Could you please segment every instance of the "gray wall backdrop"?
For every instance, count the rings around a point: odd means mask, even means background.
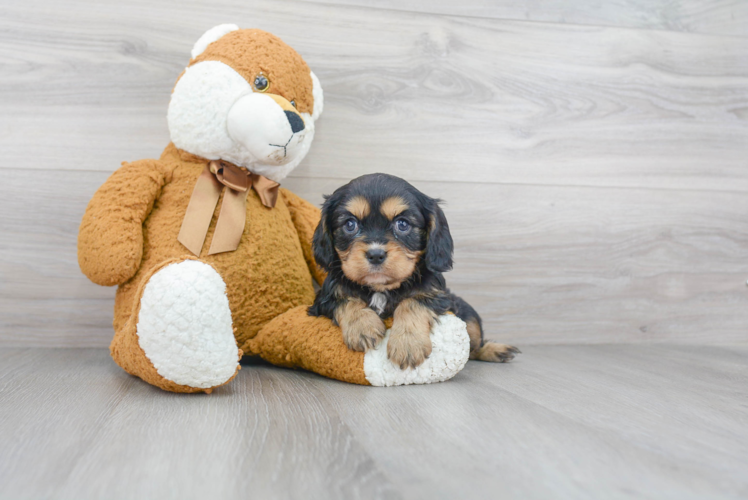
[[[320,77],[327,99],[311,153],[284,185],[313,202],[355,176],[380,170],[404,177],[429,194],[443,198],[456,243],[456,265],[447,282],[484,315],[488,336],[515,344],[641,342],[698,343],[747,342],[748,331],[748,1],[572,1],[560,3],[542,0],[450,1],[387,0],[370,7],[365,1],[100,1],[3,0],[0,17],[0,346],[107,346],[110,339],[114,290],[92,285],[79,271],[76,259],[76,231],[88,199],[120,162],[158,156],[169,141],[165,115],[172,85],[187,62],[192,43],[208,28],[226,22],[272,31],[298,50]]]

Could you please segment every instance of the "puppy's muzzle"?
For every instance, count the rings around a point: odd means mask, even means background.
[[[387,257],[387,253],[385,249],[376,247],[367,250],[365,254],[366,259],[371,265],[376,266],[383,264]]]

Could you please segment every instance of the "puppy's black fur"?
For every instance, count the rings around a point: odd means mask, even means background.
[[[432,312],[432,318],[450,311],[467,323],[471,339],[471,359],[503,362],[513,358],[517,348],[484,342],[481,318],[471,306],[447,288],[443,273],[452,269],[453,242],[447,221],[437,199],[430,198],[402,179],[387,174],[373,174],[360,177],[337,189],[323,204],[321,218],[313,238],[313,249],[316,262],[329,273],[310,310],[309,315],[330,317],[337,325],[338,313],[351,299],[358,299],[376,311],[381,319],[391,318],[400,304],[410,298],[410,304],[426,308]],[[420,362],[409,362],[411,367]]]

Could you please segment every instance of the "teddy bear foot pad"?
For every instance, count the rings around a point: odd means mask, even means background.
[[[422,364],[415,368],[400,369],[387,358],[387,343],[389,339],[389,330],[384,340],[375,349],[368,351],[364,357],[364,370],[367,381],[374,386],[392,386],[441,382],[451,379],[463,368],[468,360],[470,343],[465,323],[454,315],[443,315],[438,318],[431,331],[432,353]]]
[[[234,376],[238,368],[239,355],[233,332],[232,319],[223,279],[210,265],[193,259],[169,265],[161,269],[150,278],[141,297],[137,331],[140,346],[159,374],[164,378],[177,384],[194,388],[207,389],[224,384]]]

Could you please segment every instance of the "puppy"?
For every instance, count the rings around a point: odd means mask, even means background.
[[[309,315],[330,317],[341,329],[345,343],[351,350],[362,351],[378,346],[385,333],[384,319],[393,319],[387,350],[388,358],[402,369],[419,365],[432,353],[430,334],[435,318],[450,311],[466,322],[470,340],[470,359],[497,362],[510,361],[519,350],[515,347],[484,341],[481,318],[469,304],[449,291],[442,273],[452,269],[453,243],[445,217],[436,200],[425,195],[402,179],[387,174],[372,174],[360,177],[337,189],[323,204],[321,219],[313,238],[313,251],[317,264],[327,271],[328,275],[309,310]]]

